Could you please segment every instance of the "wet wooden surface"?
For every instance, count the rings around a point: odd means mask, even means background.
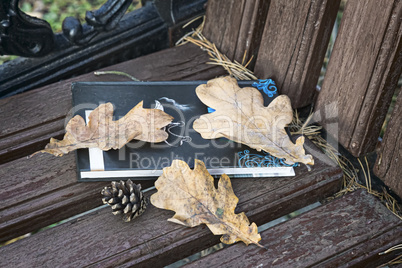
[[[363,191],[357,191],[332,202],[301,215],[287,222],[282,223],[261,233],[262,239],[260,243],[267,247],[267,251],[252,245],[247,247],[242,243],[238,243],[201,259],[186,266],[187,267],[351,267],[375,267],[392,259],[398,252],[382,255],[378,254],[395,245],[402,243],[402,221],[395,216],[374,197]]]
[[[110,208],[103,208],[96,212],[39,233],[4,247],[0,247],[0,255],[8,257],[0,259],[0,266],[6,263],[11,266],[63,266],[67,265],[78,267],[92,264],[99,267],[140,265],[139,267],[161,266],[179,260],[219,242],[219,236],[215,236],[204,226],[189,228],[166,221],[173,213],[150,206],[143,215],[131,223],[125,223],[118,217],[112,215]],[[338,191],[341,183],[342,174],[339,168],[330,164],[329,159],[307,141],[307,150],[314,154],[316,163],[310,172],[303,166],[296,168],[296,177],[268,178],[254,178],[232,179],[233,188],[240,201],[236,213],[244,211],[250,220],[260,225],[281,216],[322,199]],[[101,200],[100,191],[102,185],[85,183],[75,184],[65,187],[74,193],[73,189],[84,187],[78,196],[66,196],[65,202],[71,205],[70,211],[63,213],[64,217],[68,213],[75,214],[79,208],[79,204],[96,203]],[[9,214],[14,210],[13,220],[17,222],[21,218],[26,221],[29,216],[18,215],[18,207],[5,209]],[[50,217],[39,210],[30,212],[35,216],[32,221],[39,224],[35,219]],[[51,192],[46,195],[50,199],[57,200],[60,196],[57,190],[53,196]],[[31,200],[26,196],[25,206],[29,206]],[[8,226],[8,230],[12,230],[13,226]],[[60,211],[66,207],[59,206]]]

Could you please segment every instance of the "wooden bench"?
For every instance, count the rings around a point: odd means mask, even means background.
[[[402,231],[401,220],[388,213],[383,214],[383,207],[374,197],[360,190],[317,208],[287,222],[280,224],[262,232],[262,240],[267,241],[268,251],[245,248],[238,244],[217,252],[192,263],[185,267],[235,267],[240,263],[252,263],[256,267],[268,267],[272,266],[285,267],[339,267],[343,266],[366,267],[372,267],[379,266],[384,263],[384,259],[379,254],[393,246],[395,241],[385,242],[384,237],[399,238]],[[390,255],[386,257],[390,259],[395,256]]]
[[[25,238],[0,248],[0,267],[79,267],[83,266],[114,267],[118,266],[161,267],[171,264],[219,243],[219,237],[212,235],[205,226],[189,228],[165,221],[174,213],[150,206],[144,214],[130,223],[124,223],[111,214],[110,208],[102,206],[100,191],[108,182],[78,183],[74,155],[70,154],[60,158],[45,154],[27,158],[32,153],[44,147],[50,137],[61,137],[64,132],[65,119],[71,108],[71,81],[127,81],[122,76],[98,76],[88,73],[0,100],[0,194],[2,201],[0,208],[0,241],[5,242],[16,237],[34,232]],[[274,77],[282,93],[290,95],[295,109],[313,103],[316,93],[316,85],[333,23],[338,9],[339,1],[223,1],[208,1],[204,35],[230,58],[241,61],[245,50],[255,57],[251,64],[259,78]],[[378,254],[402,242],[402,223],[379,200],[363,191],[358,191],[322,205],[297,217],[261,232],[262,242],[269,250],[237,243],[188,265],[203,267],[285,267],[302,266],[329,267],[343,266],[376,267],[396,258],[400,251]],[[395,88],[395,75],[400,74],[402,5],[400,1],[383,0],[375,3],[387,7],[381,11],[374,4],[363,1],[350,1],[345,10],[342,24],[323,86],[316,102],[317,120],[324,124],[330,132],[334,119],[324,105],[326,101],[335,101],[343,94],[362,94],[368,98],[353,105],[356,112],[352,116],[341,109],[338,126],[340,143],[357,156],[373,149],[373,137],[377,140],[379,126],[373,122],[386,115],[384,109],[390,102],[389,91]],[[236,211],[242,211],[259,226],[333,195],[342,187],[342,171],[311,142],[306,141],[306,150],[314,155],[315,164],[310,172],[303,166],[296,167],[296,177],[274,178],[245,178],[232,180],[234,191],[240,200]],[[209,55],[194,45],[189,44],[167,49],[102,69],[127,72],[141,80],[157,81],[182,80],[207,80],[227,73],[221,66],[208,65]],[[385,182],[396,182],[393,190],[398,191],[398,181],[393,176],[400,167],[387,157],[395,148],[388,149],[390,143],[401,142],[389,134],[381,148],[382,161],[377,163],[380,168],[389,167],[383,176]],[[396,133],[400,128],[400,96],[390,124],[393,128],[386,133]],[[355,102],[356,98],[342,98],[340,109]],[[358,130],[362,120],[370,126],[362,136]],[[39,232],[35,231],[62,220],[61,224]],[[361,83],[357,85],[353,78],[353,73],[360,73]],[[367,62],[364,66],[347,63],[361,59]],[[381,82],[372,81],[376,77],[367,74],[381,74]],[[153,182],[141,181],[143,188],[151,187]],[[371,106],[370,116],[360,111]],[[358,46],[362,39],[369,43],[366,47]],[[381,39],[366,40],[375,33]],[[355,23],[356,15],[361,19],[359,27]],[[356,125],[354,133],[345,131]],[[379,53],[377,58],[370,57],[371,53]]]

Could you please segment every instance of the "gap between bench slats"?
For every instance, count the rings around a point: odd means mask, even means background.
[[[102,267],[110,267],[118,265],[123,265],[127,266],[137,264],[141,267],[160,266],[174,262],[211,246],[219,242],[219,236],[214,236],[204,227],[188,228],[165,221],[174,213],[150,206],[143,215],[131,223],[124,223],[117,217],[111,214],[110,208],[105,208],[91,214],[78,219],[44,231],[9,245],[0,248],[0,254],[5,257],[0,260],[0,264],[5,261],[12,266],[66,266],[82,266],[91,264]],[[311,143],[307,141],[307,151],[314,151],[316,163],[310,173],[304,166],[296,168],[296,177],[232,179],[234,190],[240,201],[236,212],[245,211],[248,217],[259,225],[289,213],[321,199],[338,191],[341,184],[342,172],[338,167],[327,165],[328,158],[313,147]],[[80,201],[87,202],[92,197],[84,198]],[[94,189],[89,192],[98,193],[100,189]]]
[[[251,246],[247,247],[240,243],[221,250],[192,263],[184,267],[347,267],[351,266],[362,267],[374,267],[385,263],[395,257],[396,252],[385,255],[377,255],[389,248],[402,242],[402,222],[387,209],[374,197],[365,192],[360,190],[315,209],[265,231],[261,235],[263,244],[269,249],[266,250]]]

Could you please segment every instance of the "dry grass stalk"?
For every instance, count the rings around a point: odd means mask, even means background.
[[[387,250],[383,252],[379,253],[379,255],[381,255],[389,253],[395,250],[402,250],[402,244],[397,244],[399,245],[394,246]]]
[[[372,184],[369,165],[366,157],[364,158],[366,166],[365,168],[359,158],[358,160],[365,179],[365,185],[359,182],[358,177],[357,170],[347,158],[343,156],[323,138],[320,135],[321,126],[310,126],[308,125],[311,115],[305,120],[301,120],[296,110],[294,114],[294,118],[290,128],[292,134],[304,134],[308,138],[342,169],[343,173],[344,173],[342,189],[332,197],[328,199],[333,199],[339,197],[349,192],[352,192],[360,188],[364,189],[369,193],[379,198],[393,214],[402,220],[402,210],[393,196],[392,197],[384,187],[381,193],[372,189]]]
[[[379,267],[387,267],[392,265],[401,264],[402,262],[402,253],[395,258],[388,262],[382,265],[378,266]],[[394,246],[383,252],[382,252],[378,254],[381,255],[387,254],[396,250],[402,250],[402,244],[397,244],[399,245]]]
[[[231,61],[227,56],[223,54],[216,48],[215,44],[211,43],[202,33],[202,30],[204,26],[204,20],[198,28],[182,37],[175,45],[181,45],[189,42],[194,44],[198,46],[209,54],[211,62],[206,63],[208,64],[222,66],[230,75],[238,80],[258,80],[251,70],[247,69],[248,64],[251,62],[252,58],[246,63],[245,62],[247,51],[245,51],[242,64],[236,61]]]

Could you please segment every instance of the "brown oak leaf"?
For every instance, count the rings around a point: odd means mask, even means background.
[[[192,227],[202,224],[206,224],[211,231],[216,235],[223,235],[220,241],[226,244],[231,244],[241,240],[246,244],[254,243],[262,247],[258,242],[262,239],[255,223],[250,224],[248,218],[244,213],[236,214],[234,212],[238,199],[233,191],[229,177],[223,173],[218,183],[217,190],[214,185],[214,179],[208,172],[203,162],[196,159],[194,170],[190,169],[186,162],[179,160],[173,160],[172,165],[163,169],[163,174],[155,181],[155,186],[158,191],[150,197],[151,203],[156,207],[175,211],[176,213],[169,221],[187,226]]]
[[[284,128],[292,121],[293,113],[289,97],[285,95],[281,95],[275,98],[266,108],[263,103],[263,98],[260,92],[255,88],[250,87],[240,88],[234,78],[228,77],[221,77],[208,81],[208,84],[202,84],[196,88],[196,93],[199,99],[206,105],[216,110],[215,112],[203,115],[193,123],[193,128],[202,135],[203,139],[213,139],[223,137],[227,138],[236,142],[244,144],[259,151],[263,150],[278,158],[284,158],[286,163],[291,164],[298,162],[306,164],[313,165],[314,161],[312,155],[306,155],[303,147],[304,141],[303,135],[297,139],[295,144],[291,141]]]
[[[38,151],[52,154],[56,156],[61,156],[79,148],[98,148],[105,151],[112,149],[119,149],[133,139],[149,142],[160,142],[164,141],[168,138],[168,134],[162,129],[172,121],[173,117],[158,109],[144,109],[142,100],[123,117],[113,122],[113,105],[109,103],[102,104],[90,113],[88,125],[81,116],[77,115],[70,120],[66,126],[66,133],[63,140],[58,140],[51,137],[49,145],[48,143],[44,150]]]

